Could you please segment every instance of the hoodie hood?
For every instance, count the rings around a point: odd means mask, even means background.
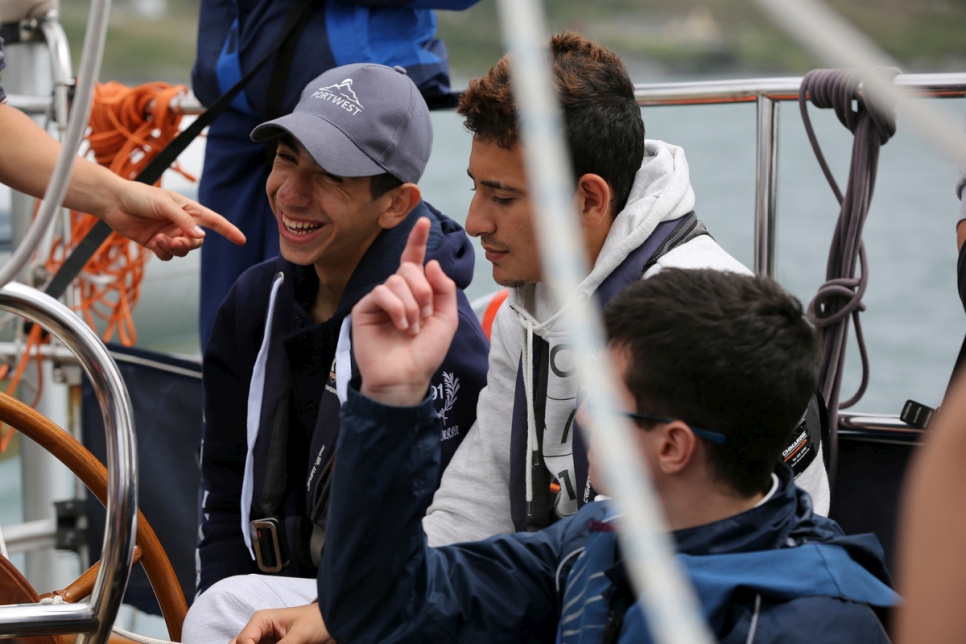
[[[759,506],[737,515],[713,523],[674,532],[679,551],[683,554],[694,556],[743,553],[794,547],[812,543],[832,544],[842,548],[885,584],[891,585],[891,579],[884,565],[884,553],[877,539],[871,534],[846,536],[838,524],[832,520],[814,513],[812,500],[809,494],[793,483],[791,470],[782,463],[777,471],[782,487],[771,499]]]
[[[646,140],[644,159],[637,173],[625,208],[615,217],[600,253],[590,273],[561,307],[555,306],[549,287],[543,282],[510,289],[509,303],[525,328],[532,322],[533,332],[541,336],[552,328],[565,309],[588,301],[600,285],[627,257],[630,253],[641,246],[662,222],[677,219],[694,210],[695,196],[690,181],[689,166],[683,148],[657,140]]]

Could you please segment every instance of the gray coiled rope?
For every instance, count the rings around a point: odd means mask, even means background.
[[[859,316],[865,307],[862,301],[868,282],[868,265],[862,234],[874,190],[880,148],[892,137],[896,130],[895,107],[868,93],[860,94],[862,75],[855,70],[815,70],[804,76],[799,93],[799,104],[807,135],[821,167],[841,207],[830,248],[825,282],[818,290],[807,310],[808,318],[820,331],[823,348],[819,376],[819,384],[828,407],[830,431],[828,448],[830,485],[834,485],[838,453],[838,411],[854,404],[862,397],[868,385],[869,363]],[[833,108],[840,122],[854,134],[849,176],[844,197],[831,172],[814,133],[807,111],[807,98],[818,108]],[[862,380],[855,394],[844,403],[839,401],[850,315],[854,323],[862,364]],[[880,68],[874,71],[894,79],[901,71],[895,68]],[[861,269],[856,277],[857,264],[861,264]]]

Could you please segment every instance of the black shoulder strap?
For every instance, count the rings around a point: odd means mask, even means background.
[[[275,54],[296,30],[302,18],[312,4],[312,0],[294,0],[280,35],[278,44],[274,47],[241,79],[163,149],[141,172],[134,180],[149,184],[155,183],[192,141],[218,116],[225,110],[256,74]],[[113,230],[101,220],[88,233],[66,260],[45,288],[46,293],[55,298],[60,297],[69,285],[104,242]]]
[[[665,255],[673,249],[702,235],[710,235],[705,225],[697,217],[694,210],[679,219],[681,220],[664,242],[645,264],[641,272],[641,276],[645,273]]]

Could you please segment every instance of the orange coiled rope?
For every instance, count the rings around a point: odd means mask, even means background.
[[[88,137],[89,149],[97,162],[127,179],[134,179],[143,169],[180,131],[181,113],[169,109],[173,98],[187,94],[186,86],[155,82],[130,88],[114,81],[97,85],[94,96]],[[150,255],[146,249],[113,232],[85,266],[78,279],[78,300],[72,308],[94,329],[96,319],[108,322],[102,338],[107,343],[117,334],[122,345],[131,346],[137,341],[132,315],[139,298],[145,263]],[[54,274],[79,242],[98,220],[93,216],[71,210],[68,241],[62,236],[55,240],[46,260],[38,259],[50,274]],[[40,362],[39,346],[50,340],[35,324],[27,337],[25,350],[6,391],[10,394],[16,389],[32,354]],[[14,432],[0,425],[0,452],[5,450]],[[190,180],[196,180],[176,164],[172,167]],[[34,404],[39,400],[41,388],[39,379]]]

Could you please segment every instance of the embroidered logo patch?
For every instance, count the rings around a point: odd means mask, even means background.
[[[442,422],[444,428],[442,432],[442,441],[453,437],[459,434],[459,426],[447,427],[447,415],[453,408],[458,399],[458,394],[460,387],[460,380],[454,373],[448,372],[442,372],[442,383],[432,385],[432,395],[435,403],[437,414]]]
[[[329,101],[329,102],[348,111],[354,115],[360,113],[364,108],[353,89],[352,88],[352,78],[345,80],[338,84],[332,85],[318,89],[312,94],[312,98]]]
[[[334,358],[330,368],[330,372],[327,380],[325,386],[326,391],[335,395],[338,396],[338,392],[336,386],[336,361]]]

